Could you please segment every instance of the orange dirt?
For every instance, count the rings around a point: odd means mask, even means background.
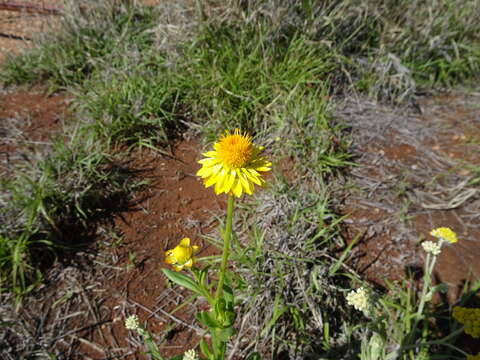
[[[343,213],[351,215],[346,219],[346,234],[351,240],[360,233],[360,241],[354,256],[357,261],[357,268],[370,279],[383,284],[383,279],[401,279],[408,269],[422,266],[423,251],[420,243],[422,239],[434,240],[429,234],[433,228],[442,226],[449,227],[457,233],[460,240],[457,244],[444,246],[435,270],[436,279],[449,285],[449,300],[454,301],[459,295],[464,281],[480,281],[480,231],[478,227],[478,190],[473,186],[465,186],[473,195],[462,204],[443,207],[435,203],[446,203],[458,193],[446,191],[471,178],[472,174],[465,165],[479,165],[480,146],[473,140],[480,139],[480,110],[475,104],[475,99],[465,95],[422,98],[420,105],[424,113],[419,115],[412,112],[398,113],[393,115],[374,114],[380,119],[391,115],[392,119],[372,124],[378,127],[390,123],[388,131],[375,133],[371,130],[361,133],[357,139],[360,167],[353,169],[355,178],[361,179],[362,192],[352,192],[347,199]],[[374,138],[367,142],[361,139],[367,135]],[[367,123],[361,120],[355,119],[360,124]],[[409,125],[412,129],[405,129]]]
[[[194,319],[195,312],[205,305],[200,299],[178,311],[174,311],[181,298],[189,296],[187,292],[177,288],[166,287],[166,279],[161,269],[168,266],[164,263],[164,251],[175,247],[181,238],[190,237],[193,242],[201,247],[200,257],[211,255],[217,251],[202,238],[218,225],[214,214],[221,212],[224,207],[223,197],[217,197],[211,189],[205,189],[202,182],[194,175],[200,166],[195,161],[200,157],[199,144],[193,140],[184,140],[173,146],[172,157],[155,154],[150,151],[139,150],[134,153],[131,165],[135,168],[147,168],[142,178],[147,179],[152,183],[144,191],[137,195],[139,200],[137,207],[128,212],[120,214],[115,220],[115,230],[122,240],[118,247],[113,248],[111,256],[117,260],[110,265],[122,269],[100,286],[104,291],[98,300],[104,308],[111,309],[102,320],[107,322],[100,329],[104,336],[95,333],[91,334],[91,341],[106,349],[112,347],[112,336],[116,339],[119,347],[127,347],[127,332],[124,326],[126,313],[139,315],[140,319],[145,322],[152,333],[158,336],[166,335],[169,327],[176,325],[170,336],[160,347],[162,354],[167,357],[180,354],[196,346],[200,338],[194,328],[198,327]],[[82,351],[94,358],[94,354],[88,350],[88,346],[82,344],[78,351],[78,359],[82,359]],[[132,359],[142,357],[137,354]]]

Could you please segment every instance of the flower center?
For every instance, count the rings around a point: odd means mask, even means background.
[[[217,145],[217,155],[220,161],[225,165],[231,168],[240,168],[245,166],[249,161],[253,153],[253,145],[249,136],[247,135],[240,135],[237,130],[234,134],[225,136]]]

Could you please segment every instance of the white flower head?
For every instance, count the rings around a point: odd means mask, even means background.
[[[140,326],[140,323],[137,315],[132,315],[128,317],[125,322],[125,327],[130,330],[138,330]]]
[[[189,349],[191,350],[188,350],[184,353],[183,360],[198,360],[197,355],[194,349]]]
[[[371,315],[373,308],[370,294],[367,289],[361,287],[356,290],[352,290],[346,297],[347,303],[352,306],[356,309],[364,313],[364,315],[368,317]]]
[[[435,256],[439,255],[441,251],[441,246],[436,243],[432,241],[424,241],[422,244],[422,246],[425,251],[426,252],[431,254]]]

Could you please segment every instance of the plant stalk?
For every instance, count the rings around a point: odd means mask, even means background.
[[[221,263],[219,280],[216,291],[215,300],[217,302],[223,294],[223,287],[225,279],[226,269],[228,261],[230,244],[231,239],[232,227],[233,212],[234,204],[234,195],[228,195],[226,224],[223,235],[224,241],[223,248],[222,261]]]

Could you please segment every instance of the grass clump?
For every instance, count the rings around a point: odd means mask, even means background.
[[[271,41],[265,36],[265,29],[248,25],[241,27],[222,23],[211,25],[204,30],[199,39],[186,49],[183,61],[179,66],[177,81],[182,88],[185,100],[191,109],[195,121],[201,121],[203,130],[210,141],[220,129],[239,127],[248,131],[257,133],[272,126],[269,115],[279,99],[287,97],[289,93],[295,89],[322,88],[328,83],[329,72],[335,67],[327,48],[309,43],[299,35],[283,43]]]
[[[236,340],[237,351],[244,357],[253,353],[262,354],[262,358],[276,358],[281,357],[296,358],[307,356],[317,357],[321,354],[340,355],[354,354],[355,346],[345,347],[352,338],[344,322],[349,316],[342,290],[348,285],[348,278],[335,270],[336,258],[332,256],[335,249],[342,245],[339,226],[340,218],[332,212],[327,190],[323,185],[320,191],[310,190],[301,184],[293,185],[278,179],[268,193],[264,193],[247,205],[244,220],[244,233],[249,239],[245,245],[235,245],[233,258],[237,275],[237,297],[241,298],[239,328]],[[250,339],[245,343],[244,338]]]
[[[85,245],[95,228],[94,224],[107,214],[126,207],[129,198],[126,194],[131,190],[131,176],[120,167],[99,147],[83,145],[77,137],[66,143],[62,140],[54,143],[51,149],[45,152],[25,155],[29,161],[17,163],[10,176],[3,179],[0,183],[0,202],[4,208],[1,215],[0,240],[1,261],[0,266],[2,289],[11,287],[18,295],[30,289],[29,285],[38,278],[39,271],[54,259],[54,250]]]
[[[127,49],[141,51],[151,46],[154,38],[151,29],[155,24],[156,15],[153,9],[149,7],[138,7],[110,0],[103,2],[97,2],[89,1],[82,5],[76,2],[69,2],[66,10],[60,20],[59,29],[54,29],[38,41],[33,49],[27,51],[19,56],[8,56],[2,70],[1,79],[6,85],[16,85],[38,83],[47,80],[52,88],[61,88],[81,84],[94,73],[105,66],[111,66],[125,55]]]
[[[89,80],[77,100],[80,109],[89,120],[87,125],[93,133],[101,139],[106,139],[108,145],[130,144],[132,145],[153,147],[159,145],[165,146],[179,131],[183,126],[180,121],[184,117],[180,94],[175,83],[171,80],[165,60],[161,56],[157,55],[145,62],[136,63],[131,60],[125,60],[121,66],[101,73]]]
[[[327,44],[331,52],[338,57],[342,71],[337,74],[339,88],[345,89],[352,85],[357,89],[367,92],[374,97],[396,101],[409,98],[420,88],[442,87],[451,86],[476,77],[480,67],[480,57],[478,35],[480,25],[476,19],[479,8],[478,0],[465,1],[433,0],[419,2],[415,1],[400,2],[391,0],[383,1],[371,0],[359,2],[354,0],[324,1],[259,0],[247,3],[232,0],[229,11],[232,21],[239,18],[244,19],[250,24],[263,24],[268,31],[267,37],[281,39],[290,36],[293,31],[303,34],[309,39]]]

